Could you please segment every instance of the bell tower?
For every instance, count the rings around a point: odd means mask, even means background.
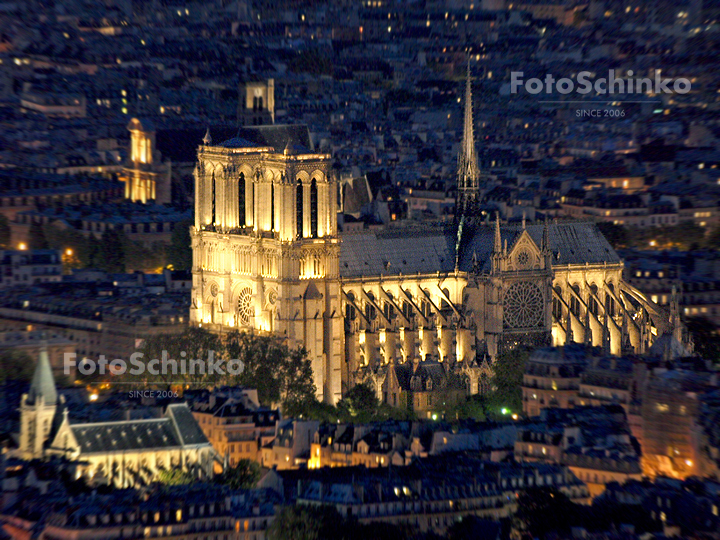
[[[277,125],[241,128],[236,137],[213,146],[210,133],[198,150],[198,161],[195,172],[195,222],[191,232],[193,251],[193,287],[190,317],[193,323],[221,331],[233,328],[272,333],[285,337],[290,347],[305,346],[312,364],[318,397],[332,403],[340,399],[341,385],[342,326],[339,275],[339,242],[337,230],[337,187],[329,155],[315,152],[306,127]]]

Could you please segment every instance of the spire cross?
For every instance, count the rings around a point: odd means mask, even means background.
[[[465,216],[469,210],[468,206],[471,201],[477,201],[479,193],[479,169],[475,147],[472,102],[472,92],[470,62],[469,56],[468,59],[464,111],[464,122],[463,139],[458,160],[458,213]]]

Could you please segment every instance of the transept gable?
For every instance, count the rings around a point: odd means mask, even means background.
[[[517,271],[536,269],[541,267],[541,250],[530,235],[527,230],[523,229],[514,239],[508,252],[508,260],[510,269]]]

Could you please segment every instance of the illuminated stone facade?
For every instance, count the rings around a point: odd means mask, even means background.
[[[332,403],[341,397],[342,325],[338,263],[340,250],[337,228],[337,183],[330,170],[330,155],[312,152],[307,128],[294,126],[266,126],[242,129],[238,137],[214,146],[208,135],[199,151],[196,178],[195,222],[192,230],[193,268],[192,321],[214,329],[239,328],[273,332],[285,337],[291,347],[304,346],[311,360],[319,395]]]
[[[145,203],[149,201],[154,201],[160,204],[171,203],[171,177],[169,164],[162,163],[160,154],[155,147],[155,129],[151,121],[133,118],[127,126],[131,136],[130,157],[127,164],[121,174],[120,178],[125,184],[125,198],[130,200]]]
[[[332,403],[357,382],[369,382],[386,404],[412,403],[416,392],[437,392],[440,400],[460,383],[467,393],[482,393],[491,388],[495,360],[518,345],[537,346],[575,342],[603,346],[608,353],[643,352],[671,326],[668,314],[622,281],[623,262],[592,223],[557,223],[502,225],[463,218],[458,226],[429,227],[346,233],[340,237],[337,230],[337,184],[330,168],[330,156],[313,152],[307,128],[295,126],[242,127],[235,138],[214,146],[208,135],[197,153],[195,222],[191,237],[194,252],[191,321],[219,331],[235,328],[269,332],[285,337],[291,347],[304,346],[310,354],[319,397]],[[416,359],[443,364],[447,378],[419,377],[424,370],[399,368],[404,363],[420,366]]]
[[[182,470],[199,479],[206,479],[212,476],[213,464],[220,459],[185,403],[169,404],[161,418],[79,424],[71,422],[64,398],[57,392],[46,348],[42,347],[28,394],[22,396],[20,407],[20,428],[18,449],[12,454],[27,460],[44,458],[51,455],[62,456],[76,463],[77,479],[82,477],[91,485],[109,485],[119,488],[138,487],[156,482],[163,471]]]

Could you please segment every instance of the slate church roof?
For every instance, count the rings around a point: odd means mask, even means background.
[[[186,404],[173,404],[168,406],[164,418],[126,421],[78,424],[71,424],[70,428],[80,447],[82,453],[88,454],[118,451],[129,451],[167,449],[199,445],[210,445]]]
[[[286,150],[292,154],[313,152],[314,148],[307,125],[302,124],[292,125],[275,124],[275,125],[238,127],[223,125],[212,126],[208,128],[184,129],[161,129],[156,132],[156,147],[161,153],[164,159],[169,159],[177,163],[193,163],[197,161],[197,152],[198,146],[202,145],[205,135],[209,132],[212,141],[211,146],[234,148],[272,147],[278,153],[282,153]]]
[[[402,230],[374,231],[355,234],[347,234],[342,237],[340,260],[340,275],[345,278],[365,276],[428,273],[448,273],[454,271],[457,233],[453,226],[432,231]],[[616,264],[622,261],[594,223],[586,222],[548,224],[549,247],[553,255],[552,266],[595,264]],[[481,225],[472,230],[466,229],[459,259],[459,271],[468,272],[473,269],[473,257],[476,257],[482,271],[489,271],[494,238],[494,229],[492,225]],[[511,249],[515,240],[522,232],[522,227],[518,225],[501,226],[501,241]],[[532,224],[525,228],[537,246],[541,247],[544,224]]]

